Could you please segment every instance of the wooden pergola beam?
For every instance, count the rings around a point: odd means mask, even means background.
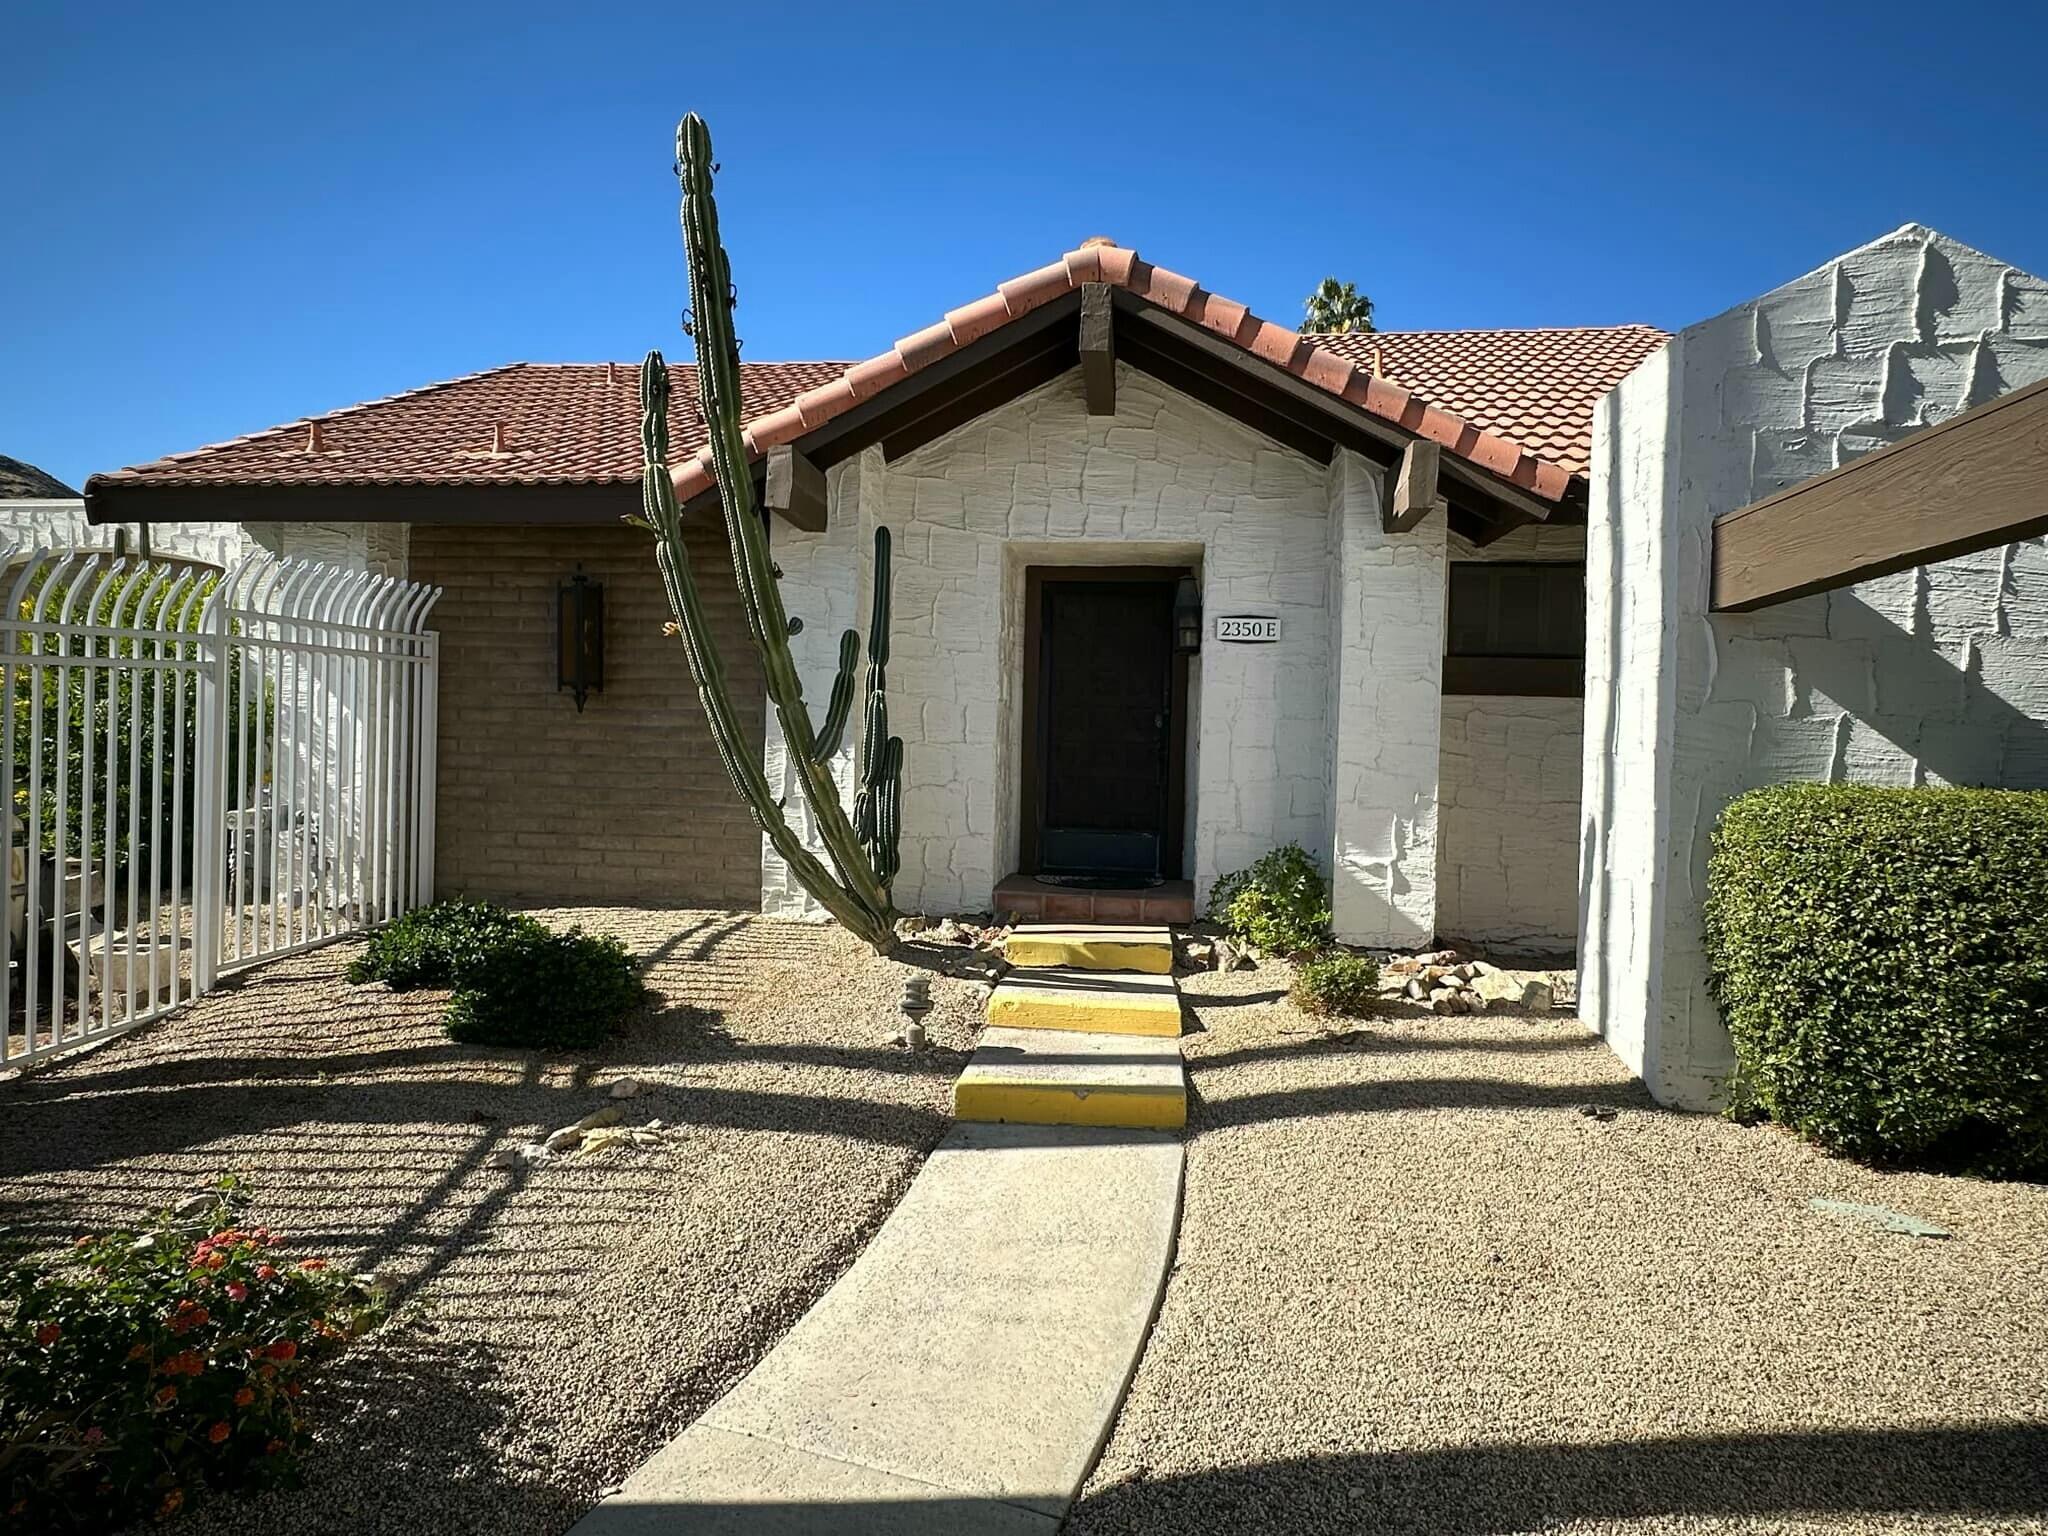
[[[1429,515],[1447,511],[1447,502],[1440,492],[1438,483],[1442,446],[1433,440],[1418,438],[1408,443],[1403,451],[1383,512],[1383,530],[1389,534],[1404,533],[1416,527]]]
[[[825,532],[828,518],[826,478],[823,471],[808,457],[789,443],[770,447],[766,460],[764,501],[769,510],[779,515],[799,530],[816,533]]]
[[[1718,613],[1747,611],[2048,532],[2048,379],[2000,397],[1838,468],[1714,520],[1710,608]]]
[[[1108,285],[1101,283],[1082,284],[1079,323],[1079,354],[1086,410],[1090,416],[1114,416],[1116,408],[1114,330]]]

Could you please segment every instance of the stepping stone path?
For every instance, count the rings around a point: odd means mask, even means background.
[[[1186,1120],[1185,1078],[1180,1053],[1181,1001],[1172,973],[1174,944],[1168,928],[1026,925],[1011,931],[1005,953],[1013,971],[991,994],[987,1029],[955,1088],[955,1118],[963,1121],[1177,1130]]]

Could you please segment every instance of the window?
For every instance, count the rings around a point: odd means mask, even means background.
[[[1585,632],[1584,565],[1574,562],[1502,562],[1455,562],[1450,565],[1444,691],[1449,694],[1575,696],[1582,693]]]

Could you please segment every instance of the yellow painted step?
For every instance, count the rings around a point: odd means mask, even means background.
[[[1170,929],[1162,926],[1103,926],[1035,923],[1014,928],[1006,940],[1005,955],[1010,965],[1021,968],[1060,967],[1109,971],[1125,970],[1151,974],[1170,974],[1173,966],[1173,943]]]
[[[1178,1037],[1182,1029],[1178,986],[1170,975],[1094,971],[1060,966],[1013,971],[993,990],[987,1008],[988,1024],[1005,1028],[1094,1032],[1118,1035]]]
[[[1179,1129],[1186,1121],[1185,1083],[1178,1043],[1156,1038],[1119,1036],[1096,1033],[989,1028],[955,1086],[955,1117],[964,1121],[1154,1129]]]

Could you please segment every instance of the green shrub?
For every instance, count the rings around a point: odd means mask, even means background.
[[[294,1482],[310,1433],[298,1402],[305,1378],[385,1315],[377,1294],[316,1258],[289,1261],[267,1229],[237,1226],[248,1192],[228,1178],[211,1207],[189,1218],[160,1212],[145,1229],[89,1237],[56,1258],[15,1258],[0,1272],[0,1527],[23,1530],[110,1530],[145,1517],[167,1518],[209,1491]]]
[[[347,979],[356,985],[383,980],[395,991],[455,987],[490,956],[509,943],[546,935],[550,930],[534,918],[489,903],[452,900],[407,913],[380,930],[348,967]]]
[[[1297,971],[1289,995],[1297,1007],[1310,1014],[1366,1017],[1378,1009],[1379,964],[1370,957],[1335,951],[1307,961]]]
[[[1330,942],[1330,891],[1311,857],[1297,844],[1289,844],[1263,855],[1248,868],[1219,878],[1211,891],[1207,915],[1233,935],[1266,951],[1286,955],[1316,952]]]
[[[574,1049],[593,1047],[617,1030],[640,998],[642,988],[620,939],[588,935],[575,928],[560,934],[542,928],[499,944],[465,974],[453,997],[445,1023],[450,1037],[465,1043]]]
[[[1715,833],[1704,919],[1712,985],[1734,1041],[1739,1071],[1730,1087],[1731,1109],[1768,1115],[1836,1151],[1882,1161],[1915,1161],[2008,1175],[2048,1169],[2048,794],[1981,790],[1789,785],[1749,792],[1728,806]]]

